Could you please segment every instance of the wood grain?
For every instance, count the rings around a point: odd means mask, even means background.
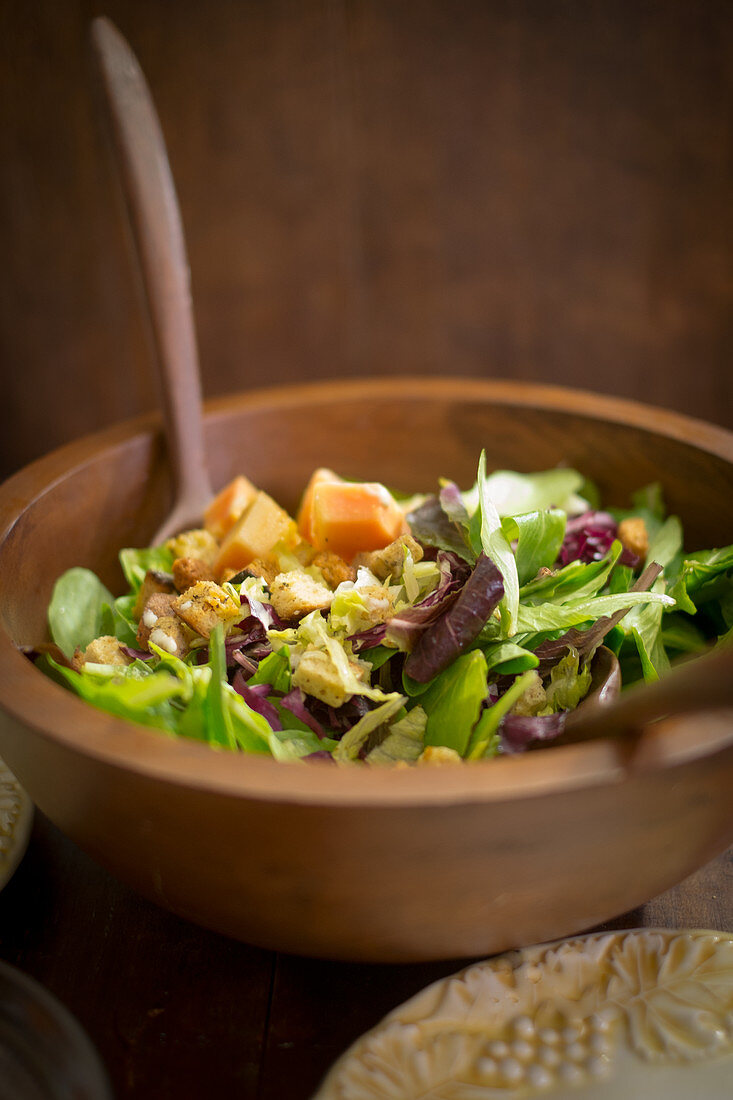
[[[39,980],[73,1012],[90,1035],[107,1068],[117,1097],[195,1097],[203,1095],[204,1082],[213,1095],[254,1096],[260,1073],[261,1052],[266,1034],[274,957],[269,953],[205,932],[149,904],[109,876],[39,815],[27,856],[0,898],[0,957]]]
[[[166,504],[166,472],[159,460],[159,437],[149,421],[82,441],[38,462],[0,488],[0,697],[0,752],[42,810],[99,861],[147,897],[196,922],[261,946],[318,957],[407,962],[483,953],[570,934],[659,893],[720,851],[731,839],[730,786],[733,763],[731,710],[699,712],[645,727],[632,743],[600,740],[452,769],[291,768],[252,754],[217,753],[187,738],[173,740],[90,707],[42,676],[12,644],[40,642],[51,586],[66,566],[87,564],[114,588],[118,547],[145,544]],[[290,506],[318,464],[409,488],[429,488],[445,472],[470,485],[482,443],[490,461],[537,470],[564,459],[598,480],[607,499],[621,498],[641,482],[660,477],[669,506],[681,516],[693,545],[727,544],[733,536],[729,504],[733,465],[733,433],[632,403],[526,384],[412,378],[274,388],[245,399],[219,401],[209,408],[205,435],[216,482],[243,471]],[[603,851],[602,874],[590,889]]]
[[[261,951],[199,929],[152,905],[109,876],[39,814],[26,858],[0,897],[0,958],[32,975],[54,993],[80,1020],[104,1060],[117,1100],[199,1099],[204,1095],[236,1095],[246,1100],[307,1100],[326,1071],[347,1046],[391,1010],[430,983],[465,967],[465,959],[397,967],[323,962]],[[658,927],[733,930],[733,850],[719,857],[667,893],[608,923],[605,928]]]
[[[155,107],[139,64],[125,39],[107,18],[94,19],[91,30],[92,49],[120,181],[128,209],[130,227],[142,283],[153,348],[152,365],[160,383],[168,454],[174,481],[174,506],[151,540],[157,546],[178,532],[195,526],[213,495],[205,457],[203,431],[201,376],[193,315],[190,276],[179,207],[166,148]]]
[[[730,425],[733,421],[729,360],[733,241],[729,145],[733,75],[733,8],[723,0],[530,4],[523,0],[413,0],[397,5],[384,0],[279,0],[272,3],[178,0],[174,19],[165,0],[108,0],[103,9],[131,41],[151,86],[167,139],[188,243],[207,396],[269,382],[415,371],[553,381],[650,401]],[[44,0],[3,6],[0,71],[0,219],[5,275],[0,303],[3,397],[0,407],[0,477],[61,442],[154,406],[157,399],[123,226],[92,97],[87,40],[90,18],[101,9],[91,0]]]

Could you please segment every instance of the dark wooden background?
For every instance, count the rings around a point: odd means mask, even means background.
[[[733,426],[729,357],[733,291],[733,5],[727,0],[132,0],[3,0],[0,9],[0,239],[2,251],[0,290],[0,476],[74,436],[155,406],[156,396],[122,217],[92,96],[87,37],[92,15],[106,12],[128,37],[148,77],[166,134],[188,241],[206,395],[299,379],[400,372],[453,373],[552,381],[641,399]]]
[[[265,951],[201,929],[149,903],[112,878],[37,813],[30,848],[15,875],[0,894],[0,958],[38,980],[75,1015],[91,1039],[107,1071],[117,1100],[309,1100],[331,1065],[358,1038],[392,1010],[432,982],[463,969],[471,960],[448,960],[402,966],[320,961]],[[603,931],[630,928],[703,928],[733,931],[733,853],[731,849],[668,892],[598,928]]]
[[[120,0],[0,0],[0,478],[66,440],[155,406],[156,395],[121,213],[92,96],[87,40],[90,18],[107,13],[129,39],[149,79],[166,135],[187,233],[206,395],[295,380],[392,373],[464,374],[550,381],[641,399],[733,427],[730,355],[733,290],[733,4],[728,0]],[[0,957],[37,977],[76,1013],[105,1060],[117,1097],[306,1097],[343,1047],[403,999],[461,964],[449,961],[419,968],[322,964],[263,952],[195,928],[150,905],[110,878],[39,816],[29,854],[0,899]],[[731,927],[730,853],[658,899],[610,924]]]

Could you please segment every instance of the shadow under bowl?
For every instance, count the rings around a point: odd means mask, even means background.
[[[575,933],[633,908],[676,883],[733,839],[729,794],[733,777],[733,712],[702,713],[655,725],[632,740],[574,744],[454,768],[390,770],[294,765],[219,751],[144,729],[89,707],[41,674],[16,648],[46,638],[45,612],[55,579],[72,564],[93,568],[114,592],[124,587],[116,556],[120,546],[145,546],[171,503],[171,486],[159,419],[148,416],[69,445],[16,474],[0,491],[0,753],[43,812],[100,863],[150,899],[202,925],[261,946],[302,954],[355,960],[406,961],[475,956]],[[669,510],[682,517],[689,547],[732,542],[733,435],[718,428],[639,404],[550,387],[497,382],[403,378],[283,388],[223,399],[207,404],[206,436],[209,470],[217,487],[240,471],[291,509],[316,465],[411,491],[431,491],[440,475],[471,485],[481,447],[490,467],[533,471],[567,463],[596,481],[606,504],[625,505],[632,490],[661,480]]]

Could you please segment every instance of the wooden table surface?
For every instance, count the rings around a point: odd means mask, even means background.
[[[14,877],[0,895],[0,958],[38,979],[78,1017],[104,1059],[116,1098],[195,1100],[204,1096],[265,1100],[306,1100],[340,1052],[393,1008],[433,981],[462,968],[468,959],[405,966],[325,962],[277,954],[242,944],[190,924],[149,903],[106,873],[38,813],[29,849]],[[602,927],[697,927],[733,931],[733,849],[712,861],[677,887]]]

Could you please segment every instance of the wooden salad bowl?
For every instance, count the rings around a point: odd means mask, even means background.
[[[265,948],[340,959],[400,961],[476,956],[582,931],[642,903],[685,877],[732,841],[733,711],[705,711],[638,730],[621,739],[572,744],[461,766],[397,770],[283,763],[216,750],[134,725],[92,708],[43,676],[17,648],[47,638],[45,613],[55,578],[73,564],[93,568],[114,592],[124,587],[116,556],[120,547],[146,545],[171,502],[170,476],[159,419],[146,417],[75,442],[19,472],[0,491],[0,753],[43,812],[94,858],[145,896],[193,921]],[[732,542],[733,434],[685,417],[625,401],[547,387],[499,382],[405,378],[272,389],[210,402],[206,414],[207,462],[215,487],[241,472],[292,509],[312,470],[320,465],[405,490],[431,490],[440,475],[471,485],[482,446],[491,467],[537,470],[568,463],[598,482],[605,503],[625,505],[633,489],[660,479],[670,511],[682,517],[689,549]]]

